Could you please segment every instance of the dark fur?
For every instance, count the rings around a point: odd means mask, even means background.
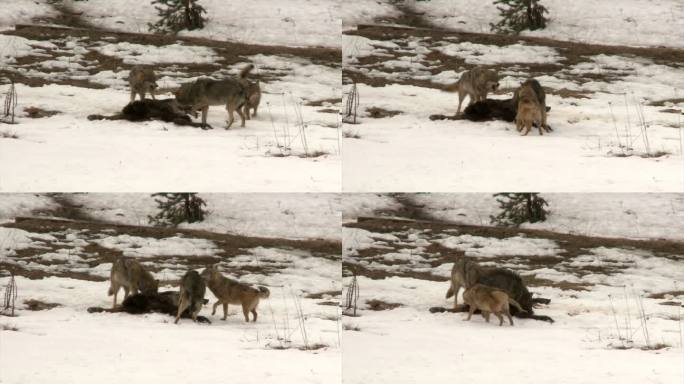
[[[90,313],[107,312],[123,312],[131,314],[140,314],[153,312],[176,316],[178,308],[178,292],[174,291],[166,291],[158,293],[140,293],[128,296],[118,308],[114,309],[107,309],[99,307],[91,307],[86,310]],[[204,323],[212,323],[206,317],[198,316],[198,321]],[[187,309],[182,315],[183,318],[191,318],[191,315]],[[209,301],[206,299],[205,304]]]
[[[123,108],[121,113],[110,116],[96,115],[89,115],[87,120],[126,120],[135,122],[151,120],[159,120],[185,126],[201,127],[201,123],[194,123],[188,115],[189,110],[183,107],[179,106],[175,99],[154,100],[146,99],[132,102],[128,104]]]
[[[467,106],[463,114],[462,118],[473,121],[502,120],[510,122],[514,121],[517,111],[517,103],[515,103],[513,98],[504,100],[486,99]]]

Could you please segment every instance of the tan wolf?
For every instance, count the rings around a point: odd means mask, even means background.
[[[201,309],[205,301],[204,297],[206,290],[206,286],[205,282],[197,271],[190,270],[182,277],[180,285],[180,292],[179,296],[178,310],[175,321],[177,323],[186,309],[189,309],[193,321],[197,322],[197,316]]]
[[[202,110],[202,124],[203,128],[207,127],[206,122],[209,106],[216,105],[225,105],[228,115],[227,125],[226,129],[230,128],[234,121],[234,112],[237,112],[241,119],[241,127],[245,127],[245,115],[243,112],[243,108],[247,100],[246,77],[254,67],[251,63],[242,69],[238,78],[229,78],[221,80],[215,80],[207,78],[200,78],[191,83],[183,84],[175,93],[176,100],[181,104],[188,106],[193,111]]]
[[[457,83],[447,89],[458,92],[459,101],[456,115],[460,114],[462,103],[466,96],[470,98],[468,106],[476,102],[485,100],[488,93],[498,90],[499,84],[498,75],[496,71],[482,68],[483,67],[476,67],[463,73]]]
[[[509,311],[509,304],[512,305],[522,312],[526,312],[515,300],[509,297],[507,293],[502,290],[480,284],[476,284],[465,290],[463,295],[465,303],[469,305],[469,313],[466,321],[470,320],[474,312],[478,309],[482,312],[482,316],[489,322],[490,313],[494,313],[500,321],[499,327],[503,325],[503,318],[501,314],[505,314],[507,317],[511,326],[514,326],[513,321]]]
[[[523,135],[527,135],[534,124],[539,128],[539,134],[543,136],[543,131],[549,132],[551,131],[546,122],[546,113],[545,94],[540,84],[534,79],[530,79],[526,81],[515,91],[513,101],[517,104],[516,125],[517,130]],[[524,132],[521,130],[524,128]]]
[[[205,269],[201,274],[204,279],[206,279],[208,287],[218,300],[213,307],[212,315],[214,315],[219,304],[223,304],[223,316],[222,320],[226,320],[228,311],[228,304],[241,304],[246,323],[249,322],[249,313],[253,313],[253,322],[257,320],[257,309],[260,299],[265,299],[270,296],[270,292],[267,288],[262,286],[256,287],[227,278],[218,271],[217,264]]]
[[[110,287],[107,295],[114,296],[112,308],[116,308],[117,297],[119,289],[123,287],[124,291],[124,300],[131,294],[135,295],[139,292],[146,293],[156,293],[158,289],[158,281],[154,279],[152,275],[147,271],[143,267],[137,260],[120,257],[113,264],[110,275]]]
[[[140,96],[140,100],[144,100],[146,93],[149,93],[152,99],[155,99],[154,92],[157,88],[156,75],[153,69],[140,66],[134,66],[129,73],[129,84],[131,89],[130,94],[130,101],[132,102],[135,100],[136,94]]]

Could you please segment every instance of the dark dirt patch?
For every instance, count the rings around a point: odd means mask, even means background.
[[[466,32],[433,28],[408,28],[372,25],[359,25],[357,30],[345,31],[346,34],[362,36],[372,40],[400,42],[409,37],[423,38],[430,46],[431,51],[425,55],[428,72],[433,75],[449,70],[460,71],[472,68],[462,57],[450,56],[438,51],[435,43],[445,41],[463,41],[479,44],[503,47],[519,43],[546,46],[557,50],[561,58],[558,63],[509,63],[483,66],[504,73],[508,71],[522,72],[531,77],[546,75],[555,75],[581,84],[590,81],[600,81],[609,82],[621,79],[626,74],[617,69],[605,67],[605,71],[598,74],[587,73],[575,74],[564,72],[567,67],[585,62],[591,62],[590,57],[601,54],[623,56],[629,58],[643,58],[651,60],[655,63],[678,68],[684,67],[684,51],[670,48],[644,48],[587,44],[540,38]],[[343,79],[363,83],[375,87],[380,87],[390,84],[410,85],[443,90],[447,90],[443,84],[433,83],[428,80],[414,78],[406,69],[384,67],[383,62],[407,55],[407,52],[396,52],[383,48],[381,52],[391,56],[374,55],[358,58],[358,64],[346,65],[343,69]],[[393,77],[371,77],[356,69],[359,67],[377,70]],[[576,97],[569,91],[560,91],[561,97]],[[581,97],[587,94],[576,94]]]
[[[672,301],[667,301],[663,302],[657,303],[661,305],[672,306],[679,306],[684,307],[684,303],[683,305],[682,302]]]
[[[679,290],[675,291],[673,290],[671,291],[667,291],[649,294],[647,297],[649,298],[658,299],[665,299],[667,295],[668,296],[673,296],[675,297],[680,296],[684,296],[684,290]]]
[[[402,306],[402,304],[398,303],[391,303],[380,300],[374,299],[372,300],[368,300],[366,301],[367,309],[375,311],[391,310]]]
[[[323,302],[319,302],[315,303],[318,305],[329,306],[339,306],[340,304],[339,302],[333,301],[321,301]]]
[[[388,195],[397,203],[398,208],[378,210],[374,213],[380,216],[387,216],[402,217],[414,220],[433,220],[432,216],[424,210],[425,205],[417,202],[411,194],[396,193]]]
[[[32,106],[28,107],[23,108],[25,113],[26,113],[29,118],[41,118],[53,116],[57,114],[62,113],[61,112],[53,110],[47,110],[40,108]]]
[[[61,304],[57,303],[49,303],[34,299],[29,299],[31,300],[25,300],[24,303],[26,307],[27,310],[36,311],[48,310],[57,307],[62,306]]]
[[[402,0],[390,0],[389,3],[399,12],[399,16],[388,17],[384,17],[376,19],[375,22],[382,23],[404,25],[414,27],[419,27],[430,28],[434,26],[424,17],[424,12],[420,12],[416,10],[411,6]]]
[[[328,99],[324,99],[312,100],[304,102],[304,105],[309,106],[317,106],[332,105],[336,105],[340,104],[342,100],[339,98],[326,98]]]
[[[684,111],[677,109],[671,108],[667,108],[669,109],[665,109],[658,111],[660,112],[669,113],[680,114],[684,115]]]
[[[341,292],[338,290],[328,290],[330,291],[325,291],[312,293],[308,293],[304,296],[305,298],[316,299],[321,299],[331,297],[336,297],[341,295]]]
[[[317,112],[322,113],[330,113],[337,114],[340,112],[339,109],[328,108],[324,108],[324,109],[317,110]]]
[[[15,326],[7,325],[3,324],[1,329],[4,331],[11,331],[18,332],[19,330],[19,328]]]
[[[375,118],[381,118],[392,117],[403,113],[400,111],[393,110],[389,110],[377,107],[371,107],[366,109],[366,114],[367,112],[368,117]]]
[[[46,17],[42,17],[34,20],[35,22],[47,24],[60,25],[68,27],[92,29],[96,27],[81,18],[83,12],[77,12],[67,3],[62,0],[48,0],[47,2],[56,12],[56,16]]]
[[[16,133],[9,131],[0,131],[0,138],[9,139],[19,139],[19,137]]]
[[[548,94],[551,94],[559,96],[562,98],[589,99],[593,92],[591,91],[575,91],[564,88],[558,90],[554,90],[549,88],[545,88],[545,92]]]
[[[348,138],[361,139],[361,135],[355,132],[348,131],[344,131],[342,135],[344,138]]]
[[[654,101],[647,103],[647,105],[654,106],[664,106],[669,103],[676,104],[684,103],[684,98],[669,98],[671,99],[666,99]]]

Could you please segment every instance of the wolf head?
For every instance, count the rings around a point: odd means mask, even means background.
[[[263,286],[258,286],[259,293],[259,297],[262,298],[269,298],[270,296],[270,290]]]

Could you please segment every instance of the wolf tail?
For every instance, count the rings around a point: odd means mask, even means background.
[[[270,292],[267,288],[262,286],[258,286],[259,293],[259,297],[262,298],[269,298],[270,296]]]
[[[513,305],[515,307],[520,311],[523,312],[527,312],[526,310],[522,308],[518,302],[512,298],[509,297],[509,304]]]
[[[253,64],[249,64],[243,68],[240,72],[239,77],[242,78],[246,78],[254,68],[254,66]]]
[[[447,299],[453,296],[454,294],[453,284],[451,284],[446,294],[446,297]]]

